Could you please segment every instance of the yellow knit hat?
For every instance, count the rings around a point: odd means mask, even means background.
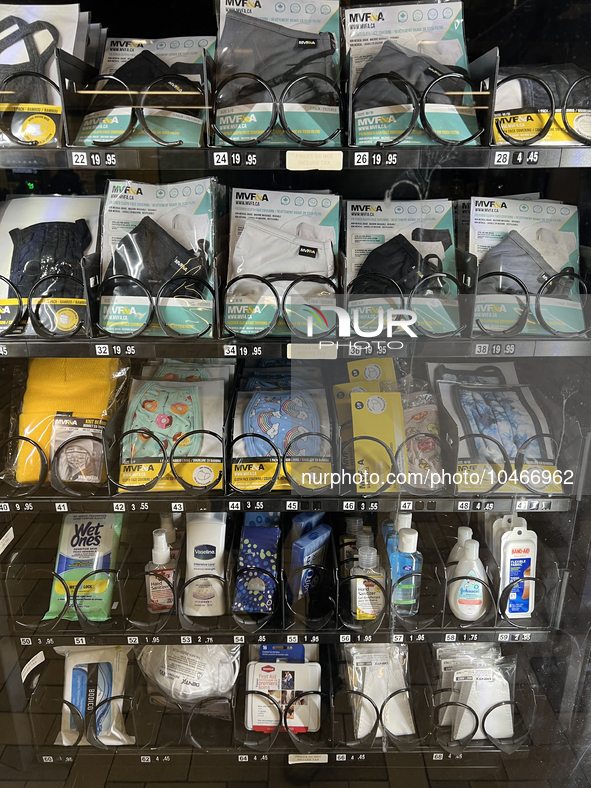
[[[54,417],[58,412],[69,413],[76,417],[108,420],[108,408],[117,384],[116,375],[119,365],[118,359],[53,359],[37,358],[30,360],[28,377],[19,424],[19,435],[32,439],[40,446],[49,461],[50,445]],[[21,442],[18,446],[16,477],[17,483],[34,483],[38,480],[40,471],[40,459],[37,450],[29,444]]]

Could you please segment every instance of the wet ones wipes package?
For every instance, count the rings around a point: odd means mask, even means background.
[[[506,331],[513,328],[516,334],[541,335],[556,334],[568,336],[584,329],[584,321],[579,293],[579,283],[567,274],[579,274],[578,207],[541,200],[472,197],[470,220],[470,251],[478,259],[478,279],[474,316],[473,335],[483,334],[482,327],[489,331]],[[529,310],[526,310],[526,290],[529,295]]]

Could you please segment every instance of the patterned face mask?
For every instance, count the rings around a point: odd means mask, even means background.
[[[318,436],[304,437],[299,440],[294,440],[299,436],[304,436],[310,432],[321,432],[320,418],[314,402],[307,393],[300,391],[285,393],[271,393],[259,392],[255,393],[245,409],[243,416],[243,433],[257,433],[263,435],[271,441],[282,456],[290,443],[289,455],[304,457],[318,456],[321,448],[321,440]],[[245,437],[244,441],[248,457],[274,456],[274,452],[266,442],[252,437]]]
[[[129,404],[124,423],[124,431],[143,428],[155,434],[162,442],[167,452],[171,451],[176,441],[188,432],[202,428],[202,415],[198,387],[170,387],[160,386],[158,382],[148,381],[141,386]],[[140,433],[134,433],[122,441],[122,460],[128,460],[137,457],[161,457],[161,449],[153,439]],[[185,457],[198,455],[201,448],[203,435],[199,434],[187,437],[180,445],[175,454],[175,458]]]
[[[163,361],[158,367],[152,379],[153,380],[189,382],[209,381],[214,378],[212,371],[212,367],[206,367],[189,364],[179,364],[167,361]]]
[[[291,371],[279,374],[270,375],[262,371],[255,371],[247,380],[243,390],[250,391],[268,391],[280,389],[281,390],[294,390],[309,387],[309,384],[302,378],[298,376],[292,376]]]

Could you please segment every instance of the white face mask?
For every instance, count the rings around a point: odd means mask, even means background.
[[[174,702],[189,703],[208,697],[228,695],[234,685],[239,671],[239,650],[233,646],[215,645],[170,645],[166,646],[145,646],[138,657],[138,662],[149,683],[154,685],[169,699]]]

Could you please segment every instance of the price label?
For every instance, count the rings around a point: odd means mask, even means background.
[[[494,157],[494,166],[508,166],[510,162],[510,151],[496,151]]]
[[[489,344],[479,343],[475,345],[475,355],[488,355],[489,351]]]
[[[286,510],[289,511],[297,511],[299,508],[299,502],[297,501],[290,500],[286,501]]]
[[[192,636],[181,636],[180,639],[181,644],[192,644]]]
[[[123,502],[114,502],[113,505],[113,511],[116,512],[125,512],[126,508],[126,504]]]
[[[58,502],[60,503],[55,503],[55,511],[58,512],[68,512],[68,504],[65,502]]]
[[[130,645],[138,645],[139,643],[139,637],[137,636],[128,636],[127,639],[127,643]]]
[[[369,166],[369,152],[365,151],[357,151],[354,155],[354,166]]]
[[[393,634],[392,637],[392,642],[395,643],[400,643],[404,642],[404,635],[400,634]]]
[[[501,642],[508,642],[510,638],[509,633],[499,633],[498,637],[498,641]]]
[[[346,761],[347,756],[345,755],[347,754],[337,753],[336,756],[336,761]]]
[[[234,643],[237,644],[243,644],[245,641],[245,636],[241,635],[235,635],[234,638]]]
[[[412,511],[413,506],[413,502],[410,500],[406,500],[408,501],[401,501],[400,506],[400,510],[403,511]]]
[[[456,642],[457,638],[457,634],[447,633],[445,636],[445,642]]]
[[[23,646],[28,646],[32,645],[32,638],[28,637],[23,637],[25,638],[20,638],[20,644]]]
[[[505,347],[504,351],[506,355],[514,355],[516,351],[516,345],[512,343],[509,343],[505,345]]]
[[[433,760],[436,761],[442,761],[443,759],[443,753],[433,753]]]
[[[256,167],[256,166],[258,162],[258,158],[256,153],[247,153],[245,156],[245,165],[248,167]]]
[[[235,345],[225,345],[223,346],[224,350],[224,356],[237,356],[237,346]]]
[[[229,504],[229,510],[232,511],[241,511],[242,507],[242,503],[239,501],[230,501]]]
[[[288,644],[292,643],[298,643],[299,639],[297,635],[288,635],[286,639],[286,640]]]
[[[238,762],[248,762],[249,758],[249,756],[247,755],[238,755]]]
[[[0,511],[4,512],[8,512],[10,511],[10,507],[8,503],[3,503],[5,502],[1,503],[0,504]]]
[[[0,356],[8,356],[8,347],[5,345],[0,345]]]
[[[519,511],[524,511],[528,509],[528,504],[527,500],[516,501],[516,510]]]
[[[96,345],[95,346],[95,352],[96,356],[103,357],[109,356],[109,346],[107,345],[102,344],[98,344]]]
[[[458,501],[458,511],[469,511],[470,509],[470,501]]]
[[[341,634],[340,637],[340,642],[343,643],[350,643],[351,641],[351,635],[349,634]]]
[[[86,645],[86,641],[85,637],[74,637],[74,644],[77,645]]]
[[[175,502],[171,503],[171,511],[174,512],[183,512],[184,510],[184,503],[182,502],[178,502],[174,503]]]
[[[490,511],[494,510],[494,502],[492,501],[488,501],[484,503],[484,510],[486,511]]]
[[[355,509],[355,501],[343,501],[342,507],[344,512],[345,511],[354,511]]]
[[[82,151],[70,151],[70,168],[101,167],[101,166],[112,167],[117,167],[117,154],[111,152],[103,154],[97,151],[90,152]]]
[[[147,755],[143,755],[141,756],[140,757],[140,762],[143,763],[151,763],[151,756]]]
[[[227,152],[214,151],[213,154],[214,166],[216,167],[225,166],[229,166],[229,153]]]

